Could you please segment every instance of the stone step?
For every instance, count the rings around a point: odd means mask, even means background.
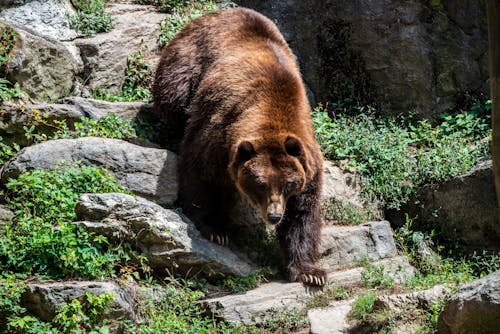
[[[348,315],[355,301],[355,298],[349,300],[330,303],[327,307],[312,309],[308,311],[307,315],[310,326],[310,334],[342,334],[355,332],[356,322],[350,321]],[[414,309],[428,310],[432,305],[445,296],[450,290],[442,285],[438,285],[426,290],[398,294],[378,296],[373,309],[380,310],[389,310],[393,312],[405,313],[407,314]],[[409,329],[415,329],[415,319],[405,319],[403,317],[402,321],[393,323],[393,328],[392,333],[412,333],[415,331]]]
[[[397,251],[393,236],[393,231],[388,221],[380,221],[378,222],[369,222],[364,224],[353,226],[345,226],[339,225],[325,226],[322,230],[320,252],[320,265],[327,270],[334,270],[340,267],[352,267],[358,265],[364,259],[368,259],[374,261],[393,257],[397,255]]]
[[[262,320],[261,316],[271,309],[280,309],[284,310],[305,307],[308,300],[316,294],[321,292],[323,288],[307,286],[301,283],[291,283],[283,281],[274,281],[262,285],[255,289],[246,292],[242,294],[230,295],[205,300],[204,305],[208,307],[214,315],[220,316],[230,322],[250,324],[257,324]],[[414,274],[414,268],[410,265],[405,257],[396,257],[375,262],[375,264],[384,266],[387,274],[394,278],[396,283],[400,283],[404,281],[405,277],[412,277]],[[361,281],[362,267],[328,273],[328,281],[340,286],[354,284]]]

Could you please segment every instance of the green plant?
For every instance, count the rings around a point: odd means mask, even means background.
[[[246,277],[227,277],[219,281],[217,284],[223,288],[227,289],[233,293],[237,293],[242,292],[249,290],[258,286],[262,283],[267,281],[266,277],[272,274],[272,270],[266,267],[251,275]]]
[[[13,84],[5,78],[6,72],[6,65],[10,59],[10,53],[14,46],[17,40],[17,35],[16,31],[12,28],[0,22],[0,103],[10,100],[15,99],[21,99],[25,97],[25,95],[22,91],[18,83]]]
[[[362,280],[368,288],[372,288],[376,287],[387,288],[394,286],[394,280],[391,276],[386,273],[383,265],[376,265],[370,262],[367,262],[364,267],[363,271],[361,272]]]
[[[308,309],[312,308],[316,308],[327,307],[331,301],[336,300],[343,300],[349,298],[350,294],[350,289],[341,286],[337,286],[333,284],[327,284],[321,291],[313,295],[313,296],[307,303],[307,307]]]
[[[181,2],[190,4],[190,6],[178,7],[173,7],[169,10],[170,14],[160,23],[160,35],[158,41],[159,48],[165,47],[170,40],[190,21],[201,16],[206,13],[218,10],[219,8],[215,2],[211,1],[202,1],[192,2],[180,1]],[[174,2],[179,3],[179,1]]]
[[[113,113],[109,113],[98,120],[82,117],[81,122],[77,122],[74,124],[75,128],[75,137],[82,137],[93,136],[106,138],[125,139],[136,137],[135,129],[132,122],[125,120]]]
[[[439,299],[434,303],[432,303],[429,307],[424,313],[424,321],[420,324],[419,324],[415,330],[415,334],[432,334],[437,332],[437,324],[439,316],[443,308],[445,303],[445,299]]]
[[[116,94],[112,94],[108,91],[102,88],[95,89],[92,93],[93,98],[110,101],[121,102],[139,101],[150,102],[152,99],[152,94],[150,88],[153,76],[153,72],[149,65],[145,61],[143,54],[143,48],[137,52],[130,54],[127,60],[127,68],[123,84],[120,91]]]
[[[376,218],[370,210],[368,209],[357,207],[350,203],[345,201],[340,200],[333,198],[329,198],[323,202],[322,206],[323,214],[326,220],[333,221],[337,223],[343,224],[356,225],[372,220]]]
[[[355,301],[349,314],[349,317],[361,320],[365,320],[368,316],[368,315],[372,313],[375,303],[377,299],[377,295],[373,292],[369,292],[359,296],[356,301]]]
[[[75,217],[74,209],[79,195],[83,193],[125,192],[106,171],[85,165],[80,168],[73,166],[65,166],[52,171],[35,170],[21,174],[17,179],[10,179],[6,185],[8,205],[16,215],[16,224],[7,226],[0,240],[0,270],[46,275],[50,277],[102,277],[114,275],[114,267],[129,261],[132,253],[128,244],[117,247],[110,245],[105,237],[94,235],[71,223]]]
[[[113,21],[111,15],[105,12],[105,0],[74,0],[73,3],[77,10],[76,15],[70,15],[69,18],[70,27],[87,36],[95,36],[97,33],[110,31],[113,27]]]
[[[489,138],[490,131],[483,121],[475,123],[459,121],[460,116],[454,124],[449,120],[433,127],[426,119],[412,123],[411,119],[381,118],[377,117],[373,109],[367,107],[362,113],[352,115],[348,112],[339,115],[320,106],[313,112],[313,120],[318,141],[326,158],[337,160],[347,160],[347,166],[353,169],[363,177],[362,192],[367,200],[375,200],[387,208],[397,209],[409,199],[419,187],[425,184],[443,181],[470,170],[479,158],[488,154],[489,150],[488,141],[477,141],[477,138]]]
[[[274,332],[278,330],[287,331],[295,331],[302,328],[307,327],[308,322],[305,309],[301,309],[294,307],[281,310],[276,308],[272,308],[263,313],[258,316],[260,319],[260,323],[259,327],[262,327],[271,332]]]

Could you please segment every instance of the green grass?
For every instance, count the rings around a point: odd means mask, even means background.
[[[325,157],[334,160],[347,160],[347,165],[363,177],[362,193],[366,199],[378,202],[386,208],[398,209],[424,184],[441,182],[468,171],[474,166],[479,158],[489,154],[489,140],[479,141],[490,136],[489,119],[478,115],[478,110],[486,115],[492,104],[489,100],[472,111],[452,115],[443,115],[439,124],[434,126],[426,120],[414,121],[410,119],[379,118],[373,109],[368,107],[359,107],[342,114],[336,114],[320,105],[313,113],[313,120],[318,141]]]
[[[113,21],[111,15],[105,12],[105,8],[106,0],[75,0],[73,3],[77,11],[75,15],[69,16],[69,21],[70,27],[86,36],[93,36],[101,32],[109,32],[113,27]]]

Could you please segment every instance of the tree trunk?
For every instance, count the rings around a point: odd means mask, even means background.
[[[487,9],[488,17],[489,44],[490,76],[490,83],[492,106],[492,140],[491,149],[493,164],[493,168],[498,207],[500,208],[500,0],[488,0],[488,5]]]

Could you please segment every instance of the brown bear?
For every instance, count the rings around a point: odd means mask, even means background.
[[[221,244],[227,244],[226,225],[229,221],[228,213],[239,193],[247,197],[268,223],[275,224],[280,244],[288,263],[287,270],[290,280],[319,285],[325,284],[326,272],[315,266],[320,238],[320,195],[322,183],[322,156],[313,131],[310,108],[298,66],[293,54],[278,29],[269,19],[250,9],[236,8],[211,13],[194,20],[172,39],[164,51],[158,66],[153,88],[155,112],[171,129],[172,140],[181,138],[179,169],[179,200],[184,213],[192,219],[204,236]]]

